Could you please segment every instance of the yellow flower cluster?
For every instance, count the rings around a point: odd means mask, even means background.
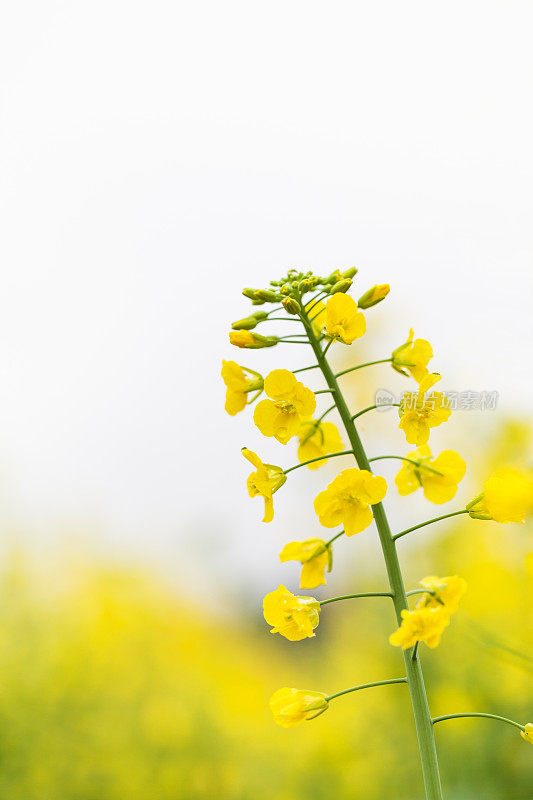
[[[293,561],[298,561],[302,564],[302,568],[300,580],[300,588],[304,588],[311,589],[326,584],[325,575],[326,568],[330,568],[331,556],[331,549],[327,547],[326,542],[319,538],[312,538],[299,542],[291,542],[285,545],[279,556],[281,562]]]
[[[419,446],[428,443],[431,428],[436,427],[449,419],[451,413],[449,400],[445,395],[439,392],[427,393],[432,386],[442,378],[438,373],[429,373],[420,380],[418,393],[405,392],[401,398],[399,412],[400,418],[399,428],[403,430],[408,443]]]
[[[414,610],[403,609],[401,613],[401,625],[389,638],[390,643],[405,650],[413,646],[418,642],[423,642],[431,648],[436,647],[439,643],[443,632],[450,622],[450,615],[456,611],[460,600],[466,590],[466,582],[458,576],[450,576],[441,578],[434,576],[430,576],[419,582],[428,593],[417,604]]]
[[[418,339],[414,340],[414,330],[410,329],[407,341],[395,350],[393,351],[391,364],[394,369],[404,375],[409,377],[409,374],[419,382],[428,374],[428,370],[427,366],[430,360],[433,356],[433,350],[429,342],[424,339]]]
[[[464,476],[466,469],[466,464],[460,455],[452,450],[445,450],[437,457],[433,459],[430,448],[424,444],[415,451],[408,453],[410,461],[406,461],[396,476],[395,481],[399,494],[403,496],[409,495],[421,487],[427,500],[436,504],[442,504],[452,499],[457,492],[458,484]]]
[[[354,340],[363,336],[366,330],[366,321],[364,315],[358,311],[357,303],[348,295],[341,293],[336,293],[329,300],[326,307],[326,315],[325,332],[326,338],[335,340],[347,345],[351,344]]]
[[[300,463],[315,459],[320,459],[307,465],[309,469],[314,470],[327,463],[329,454],[341,451],[343,447],[343,443],[337,428],[334,423],[309,419],[303,421],[298,432],[299,443],[300,442],[297,453]]]
[[[227,361],[223,360],[221,375],[226,386],[227,387],[225,409],[227,413],[233,416],[243,410],[247,404],[247,395],[251,392],[255,392],[260,393],[263,387],[263,380],[260,374],[241,366],[233,361]],[[246,377],[248,372],[252,377]]]
[[[316,599],[309,597],[296,596],[281,584],[276,590],[267,594],[263,601],[263,611],[266,622],[272,626],[271,633],[279,633],[290,641],[299,641],[305,638],[311,638],[315,636],[314,630],[319,622],[320,604]]]
[[[316,401],[314,393],[297,380],[292,372],[284,369],[276,369],[268,374],[264,381],[264,389],[269,398],[259,402],[254,413],[254,422],[264,436],[275,437],[281,444],[286,444],[299,431],[303,418],[313,415],[316,405]]]
[[[276,723],[283,727],[291,727],[305,720],[312,719],[327,710],[329,704],[324,693],[308,690],[300,690],[293,688],[284,687],[274,693],[270,701],[270,707]]]
[[[268,522],[272,521],[274,515],[273,500],[273,494],[286,482],[286,476],[281,468],[277,466],[269,464],[264,464],[254,452],[242,447],[242,454],[252,465],[256,467],[256,471],[250,474],[247,481],[247,487],[250,498],[259,495],[264,498],[265,508],[265,514],[262,522]]]
[[[327,489],[318,494],[314,502],[314,507],[322,526],[330,528],[342,524],[347,536],[351,536],[362,531],[370,525],[373,519],[373,514],[370,506],[374,505],[380,502],[386,494],[387,486],[385,479],[380,476],[375,476],[367,470],[360,470],[356,468],[344,470],[328,485]]]
[[[484,485],[483,492],[475,498],[467,507],[471,517],[479,519],[493,520],[500,523],[524,523],[526,515],[533,512],[533,471],[514,468],[509,466],[505,466],[495,471],[487,480]]]

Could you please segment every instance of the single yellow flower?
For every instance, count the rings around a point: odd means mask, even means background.
[[[248,330],[230,330],[229,335],[230,343],[240,348],[259,349],[276,345],[279,340],[277,336],[270,336],[266,337]]]
[[[265,515],[262,522],[270,522],[273,518],[274,514],[273,501],[273,494],[286,482],[286,476],[281,468],[277,466],[269,464],[264,464],[255,453],[244,447],[241,454],[256,468],[256,472],[252,472],[247,479],[247,487],[250,498],[259,495],[264,498],[265,506]]]
[[[429,373],[420,381],[418,393],[404,392],[400,404],[399,412],[401,419],[398,427],[404,431],[408,443],[418,445],[425,445],[429,439],[430,429],[439,425],[448,420],[451,413],[449,406],[449,401],[444,394],[437,392],[427,395],[428,390],[442,377],[436,373]]]
[[[320,422],[310,419],[302,422],[298,434],[300,444],[297,453],[300,463],[341,451],[344,446],[337,427],[333,423],[327,422]],[[327,457],[307,465],[309,469],[317,469],[328,461]]]
[[[315,336],[318,338],[322,337],[323,329],[326,323],[326,307],[324,303],[320,301],[311,301],[304,307],[309,316]]]
[[[389,642],[395,646],[401,646],[403,650],[413,647],[418,641],[426,643],[432,649],[439,644],[442,633],[449,624],[449,616],[442,608],[422,607],[412,611],[401,610],[402,621],[400,627],[389,638]]]
[[[526,515],[533,510],[533,472],[529,470],[523,470],[507,466],[505,466],[495,471],[487,480],[484,485],[484,491],[467,506],[471,517],[492,520],[502,523],[509,523],[513,522],[524,523]]]
[[[223,360],[221,374],[227,389],[226,394],[225,410],[231,415],[235,415],[244,409],[247,403],[247,393],[255,391],[260,391],[263,386],[263,379],[259,374],[251,370],[244,368],[235,362]],[[251,378],[247,377],[247,372],[254,376]]]
[[[390,285],[386,284],[381,285],[376,285],[359,298],[358,303],[358,307],[362,309],[367,309],[382,301],[387,296],[390,291]]]
[[[436,504],[444,503],[452,499],[457,491],[458,484],[464,476],[466,469],[466,464],[460,455],[452,450],[444,450],[437,458],[433,459],[430,449],[426,444],[407,455],[411,461],[406,461],[396,476],[395,481],[400,495],[405,496],[412,493],[421,487],[427,500]],[[417,464],[411,462],[416,460]]]
[[[365,334],[366,328],[366,321],[364,315],[358,310],[357,303],[349,296],[343,293],[336,293],[329,298],[326,307],[326,322],[325,329],[327,338],[336,340],[348,345]]]
[[[268,374],[264,381],[264,389],[269,398],[259,402],[254,413],[254,423],[265,436],[274,436],[281,444],[286,444],[298,431],[303,417],[309,416],[315,411],[316,401],[314,393],[295,378],[294,374],[284,369],[276,369]]]
[[[313,538],[298,542],[292,542],[285,545],[279,556],[281,563],[294,560],[299,561],[302,565],[302,569],[300,581],[300,588],[313,589],[320,585],[326,585],[325,574],[326,568],[330,568],[331,551],[323,540],[318,538]]]
[[[417,608],[441,608],[449,615],[456,612],[458,608],[460,600],[466,592],[467,584],[465,580],[458,575],[445,577],[429,576],[420,581],[420,585],[430,593],[422,598],[417,605]]]
[[[527,723],[525,726],[525,731],[521,731],[521,735],[523,739],[531,744],[533,744],[533,723]]]
[[[281,584],[277,590],[271,592],[265,596],[263,603],[263,611],[266,622],[273,627],[270,633],[279,633],[290,641],[299,641],[305,638],[311,638],[315,636],[314,630],[319,623],[320,603],[313,597],[296,596]]]
[[[317,716],[329,707],[326,694],[318,692],[285,687],[275,692],[270,699],[270,706],[276,723],[283,727],[291,727],[299,723]]]
[[[369,526],[374,518],[370,506],[380,502],[386,494],[387,484],[383,476],[375,476],[370,471],[351,468],[343,471],[328,485],[327,489],[319,493],[314,501],[314,507],[322,526],[330,528],[343,524],[346,535],[350,536],[359,533]]]
[[[393,351],[391,364],[394,369],[404,375],[408,376],[409,374],[419,382],[428,374],[427,366],[430,360],[433,356],[433,350],[429,342],[423,339],[418,339],[414,340],[414,330],[410,329],[407,341],[395,350]]]

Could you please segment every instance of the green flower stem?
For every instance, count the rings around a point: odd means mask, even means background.
[[[426,797],[426,800],[442,800],[442,794],[432,721],[428,705],[420,662],[420,658],[412,661],[412,649],[403,653],[418,739]],[[320,368],[329,387],[336,390],[333,396],[340,416],[342,420],[359,468],[371,470],[365,451],[353,422],[351,413],[338,386],[337,377],[352,370],[346,370],[336,376],[325,357],[306,314],[302,313],[301,317]],[[401,625],[401,611],[408,608],[398,556],[386,514],[381,502],[372,507],[387,570],[397,621]],[[384,359],[380,362],[369,363],[386,363],[392,359]]]
[[[315,364],[307,367],[296,369],[297,370],[292,370],[293,374],[295,374],[313,369],[319,368],[317,364]]]
[[[369,406],[352,416],[352,421],[353,421],[367,412],[371,410],[385,407],[399,407],[399,403],[386,403],[378,405],[376,404]],[[374,460],[377,460],[377,457],[373,459],[369,459],[369,463]]]
[[[295,340],[283,338],[279,338],[277,343],[283,343],[281,344],[290,343],[296,343],[306,345],[310,344],[308,343],[310,342],[303,340]]]
[[[313,303],[306,312],[308,316],[311,312],[315,307],[315,306],[319,304],[329,292],[325,292],[321,291],[309,302]]]
[[[299,468],[311,463],[334,457],[346,455],[353,454],[353,450],[347,450],[334,453],[320,456],[300,463],[283,471],[285,475],[286,475],[292,471]]]
[[[338,533],[325,543],[326,548],[330,546],[334,541],[344,535],[345,533],[344,529]]]
[[[292,321],[299,322],[300,320],[296,317],[280,317],[282,318],[274,317],[270,317],[270,316],[263,320],[259,320],[258,325],[262,322],[271,321],[281,321],[285,322],[288,321]]]
[[[392,594],[389,592],[366,592],[364,593],[359,593],[339,596],[325,600],[319,601],[321,606],[324,605],[342,600],[351,599],[365,598],[370,597],[387,597],[392,598]]]
[[[334,390],[327,388],[329,389],[323,389],[315,391],[314,392],[315,395],[325,393],[329,393],[333,394],[334,392]]]
[[[334,377],[338,378],[344,375],[362,368],[373,365],[384,363],[390,363],[392,360],[392,358],[388,358],[384,359],[365,363],[347,369],[335,374]]]
[[[405,592],[407,597],[419,594],[428,594],[432,595],[436,593],[432,590],[430,589],[416,589]]]
[[[316,421],[318,423],[320,423],[325,416],[331,411],[336,408],[336,405],[334,404],[331,406],[325,411],[323,413]]]
[[[405,530],[397,534],[392,537],[394,541],[404,536],[409,533],[436,522],[459,515],[466,514],[469,512],[466,509],[454,512],[434,518],[423,523],[421,523]]]
[[[433,724],[443,721],[451,719],[473,717],[480,717],[500,720],[509,724],[523,731],[525,730],[525,726],[517,722],[499,715],[479,712],[473,712],[471,713],[462,713],[445,715],[433,718]]]
[[[411,463],[420,469],[425,469],[438,475],[443,476],[443,473],[428,465],[423,462],[412,459],[406,457],[394,455],[385,455],[374,457],[369,459],[369,463],[380,460],[389,459],[395,459],[400,460]]]
[[[333,343],[334,339],[330,339],[325,348],[324,347],[323,355],[325,358],[326,353]]]
[[[407,680],[404,676],[403,678],[399,678],[363,684],[343,690],[334,694],[330,695],[325,698],[327,702],[332,700],[343,695],[364,689],[369,688],[391,684],[407,683]]]

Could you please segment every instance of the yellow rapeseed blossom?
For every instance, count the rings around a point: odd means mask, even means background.
[[[483,493],[474,499],[467,507],[471,516],[475,518],[494,520],[500,523],[524,523],[526,514],[533,512],[533,471],[504,466],[493,473],[485,482]]]
[[[409,374],[419,382],[428,374],[427,366],[430,360],[433,356],[433,350],[429,342],[423,339],[418,339],[414,340],[414,330],[410,329],[407,341],[395,350],[393,351],[391,364],[394,369],[404,375],[408,376]]]
[[[276,590],[269,593],[265,596],[263,603],[263,611],[266,622],[273,627],[270,633],[279,633],[290,641],[299,641],[305,638],[311,638],[315,636],[314,630],[319,623],[320,603],[313,597],[296,596],[281,584]]]
[[[283,727],[291,727],[299,723],[313,718],[326,710],[329,706],[326,694],[309,690],[301,690],[286,687],[280,689],[273,694],[270,700],[270,706],[276,723]]]
[[[413,611],[405,610],[401,611],[402,621],[400,627],[389,638],[389,642],[395,646],[401,646],[403,650],[413,647],[418,641],[426,643],[432,649],[439,644],[442,633],[449,624],[449,616],[442,608],[424,607],[417,608]]]
[[[305,307],[305,312],[309,315],[314,333],[317,338],[321,338],[326,321],[326,307],[324,303],[320,301],[310,301]]]
[[[325,574],[326,569],[330,566],[331,553],[330,549],[326,547],[326,543],[321,538],[313,538],[298,542],[291,542],[285,545],[279,556],[281,562],[294,561],[298,561],[302,564],[302,568],[300,580],[300,588],[313,589],[320,585],[326,585]]]
[[[466,464],[460,455],[452,450],[444,450],[437,458],[433,459],[430,448],[424,445],[407,455],[411,461],[405,461],[402,467],[395,477],[395,482],[400,495],[405,496],[412,493],[421,487],[427,500],[436,504],[444,503],[452,499],[457,491],[458,484],[464,476],[466,469]],[[411,463],[416,460],[417,464]]]
[[[343,293],[336,293],[329,298],[326,307],[326,323],[325,327],[326,337],[343,343],[349,345],[355,340],[363,336],[366,330],[366,321],[364,315],[358,310],[357,303],[349,296]]]
[[[362,531],[370,525],[373,519],[373,514],[370,506],[380,502],[386,494],[387,484],[383,476],[375,476],[370,471],[351,468],[343,471],[328,485],[327,489],[319,493],[315,499],[314,506],[316,512],[322,525],[329,528],[343,524],[347,537]]]
[[[261,432],[266,436],[274,436],[280,443],[285,444],[298,432],[303,417],[309,416],[315,411],[316,401],[314,393],[297,380],[294,374],[284,369],[276,369],[268,374],[264,381],[264,389],[269,398],[259,402],[254,413],[254,421]]]
[[[248,330],[230,330],[229,335],[230,343],[240,348],[259,349],[276,345],[279,340],[277,336],[270,336],[266,337]]]
[[[451,413],[448,400],[442,392],[434,392],[430,395],[425,394],[442,377],[436,373],[430,373],[421,380],[418,393],[405,392],[400,402],[399,414],[401,418],[398,427],[404,431],[408,443],[418,445],[426,444],[429,438],[430,429],[439,425],[448,420]]]
[[[300,463],[341,451],[343,447],[343,443],[337,428],[332,422],[320,422],[310,419],[302,422],[298,434],[300,444],[297,453]],[[325,458],[307,465],[309,469],[317,469],[328,461],[326,456]]]
[[[458,608],[460,600],[466,592],[467,586],[466,581],[458,575],[445,577],[429,576],[420,581],[420,585],[430,593],[418,602],[417,608],[441,608],[449,615],[456,612]]]
[[[521,731],[521,735],[523,739],[531,744],[533,744],[533,723],[527,723],[525,726],[525,731]]]
[[[264,464],[255,453],[244,447],[242,450],[242,454],[257,470],[251,473],[247,480],[247,487],[250,498],[259,495],[264,498],[265,506],[265,515],[262,522],[270,522],[273,518],[274,514],[273,501],[273,494],[286,482],[286,476],[281,468],[277,466],[269,464]]]
[[[358,307],[362,309],[367,309],[375,305],[383,300],[387,296],[390,291],[390,284],[385,284],[381,285],[376,285],[369,290],[358,299]]]
[[[231,415],[235,415],[244,409],[247,403],[247,393],[255,391],[260,391],[263,386],[263,380],[260,374],[244,368],[235,362],[223,360],[221,374],[227,389],[226,394],[225,410]],[[248,371],[253,377],[249,378],[246,374]]]

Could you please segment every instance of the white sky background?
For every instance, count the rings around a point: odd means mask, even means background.
[[[282,466],[294,463],[294,448],[264,440],[242,415],[233,420],[223,413],[220,358],[234,358],[255,367],[307,364],[304,348],[241,353],[227,343],[228,322],[247,313],[242,286],[262,286],[291,266],[310,266],[320,273],[357,264],[361,292],[376,282],[390,282],[391,296],[371,313],[379,336],[365,344],[367,354],[384,358],[411,327],[432,341],[447,388],[499,390],[501,415],[531,410],[531,317],[533,250],[532,6],[530,2],[224,2],[21,2],[6,5],[0,30],[0,185],[1,225],[0,360],[2,375],[0,455],[4,528],[22,527],[53,550],[58,532],[80,532],[123,555],[140,553],[182,578],[225,572],[232,581],[263,580],[265,562],[274,564],[280,542],[320,532],[307,498],[303,509],[296,506],[295,486],[317,493],[339,465],[326,473],[301,472],[279,501],[276,522],[260,527],[261,502],[248,500],[241,486],[249,470],[239,454],[244,443]],[[405,452],[391,416],[390,451]],[[437,444],[461,447],[450,426]],[[388,370],[372,373],[377,384],[390,379]],[[432,507],[417,504],[416,514],[431,517]]]

